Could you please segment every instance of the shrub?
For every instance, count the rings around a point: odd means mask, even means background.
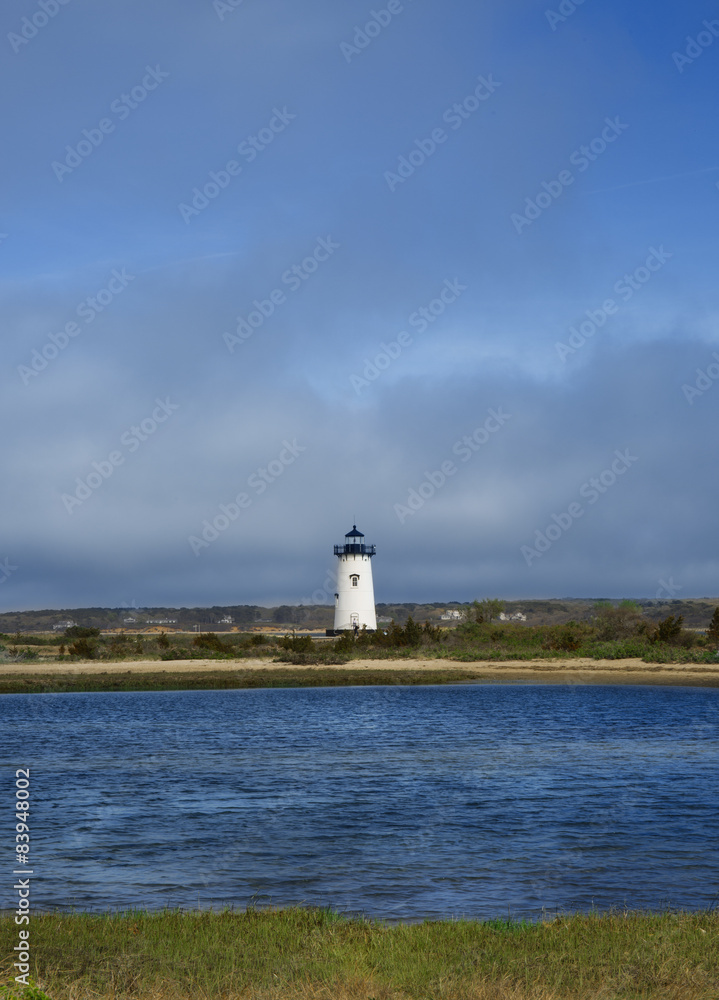
[[[404,627],[392,621],[386,633],[382,630],[375,633],[364,633],[369,636],[369,642],[377,646],[386,647],[417,647],[422,645],[425,638],[429,638],[438,642],[441,635],[441,629],[433,628],[428,621],[422,627],[410,614]]]
[[[344,656],[351,654],[354,650],[355,646],[355,640],[353,634],[350,632],[344,632],[340,637],[333,645],[333,649],[335,653]]]
[[[224,644],[216,633],[200,633],[193,638],[193,645],[198,648],[205,649],[214,654],[226,654],[231,652],[231,648]]]
[[[470,619],[480,624],[489,624],[503,612],[505,608],[505,602],[498,599],[485,599],[480,602],[477,600],[473,601],[468,614]]]
[[[310,653],[313,649],[313,644],[311,636],[296,636],[294,632],[290,635],[286,635],[280,640],[279,645],[286,650],[296,653]]]
[[[80,626],[72,626],[64,630],[64,636],[68,638],[83,639],[95,638],[100,636],[100,629]]]
[[[706,636],[710,643],[716,647],[719,646],[719,607],[716,607],[713,614]]]
[[[652,642],[673,645],[678,645],[682,636],[683,615],[675,617],[670,615],[661,621],[653,632],[650,637]]]
[[[128,649],[127,640],[125,636],[119,635],[121,636],[114,636],[110,639],[106,654],[108,659],[122,659],[127,655]]]
[[[631,658],[643,658],[651,653],[652,647],[647,638],[641,636],[623,641],[617,641],[601,643],[588,643],[580,649],[582,653],[596,659],[605,659],[609,660]]]
[[[68,651],[70,655],[87,659],[92,659],[96,658],[96,646],[89,642],[89,638],[79,638],[77,641],[70,645]]]
[[[594,633],[594,629],[586,624],[570,621],[566,625],[549,627],[542,649],[569,652],[576,652],[587,638]]]
[[[596,638],[601,641],[621,640],[647,634],[649,627],[639,607],[631,601],[625,601],[616,607],[609,605],[595,605],[595,613],[593,617],[593,624],[596,630]]]

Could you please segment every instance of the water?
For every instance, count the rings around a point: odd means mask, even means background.
[[[719,895],[719,781],[719,693],[716,689],[635,687],[462,685],[449,687],[221,691],[4,696],[0,701],[0,753],[9,793],[16,767],[31,767],[34,907],[89,910],[173,906],[319,905],[391,920],[449,917],[536,916],[560,909],[710,907]],[[0,834],[7,845],[14,837],[10,795],[0,811]]]

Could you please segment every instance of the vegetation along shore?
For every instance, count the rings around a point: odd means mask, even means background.
[[[32,917],[32,986],[24,989],[13,982],[9,957],[1,971],[0,999],[7,1000],[66,1000],[140,998],[159,1000],[412,1000],[689,1000],[714,1000],[719,994],[719,913],[668,912],[660,914],[622,912],[600,915],[569,915],[530,924],[508,918],[481,922],[462,919],[391,925],[339,915],[328,910],[296,908],[239,912],[135,912],[103,915],[54,913]],[[12,917],[0,918],[1,953],[10,956],[17,937]]]
[[[375,633],[344,634],[334,639],[295,633],[218,632],[137,634],[119,633],[102,634],[98,628],[73,625],[60,634],[0,635],[0,693],[55,691],[134,690],[313,686],[367,684],[429,684],[475,682],[657,683],[719,686],[719,608],[714,608],[705,631],[685,628],[681,616],[669,615],[655,623],[633,602],[597,605],[591,619],[551,625],[533,625],[499,620],[501,601],[474,602],[458,625],[444,628],[408,617],[404,624],[393,621]]]

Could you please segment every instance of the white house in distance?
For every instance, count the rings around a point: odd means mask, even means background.
[[[337,581],[337,591],[335,595],[335,606],[334,627],[332,632],[368,630],[373,632],[377,629],[371,560],[376,551],[375,546],[365,544],[363,535],[354,524],[352,530],[346,534],[344,544],[334,546],[334,553],[338,558]]]

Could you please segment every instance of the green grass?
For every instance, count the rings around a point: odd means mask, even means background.
[[[244,670],[230,669],[174,673],[169,666],[167,672],[145,673],[129,671],[89,674],[77,673],[0,675],[0,694],[111,691],[138,691],[315,687],[344,686],[452,684],[482,677],[479,673],[447,669],[417,671],[409,669],[385,670],[374,670],[370,667],[358,668],[329,668],[314,667],[300,670],[288,668]]]
[[[342,918],[327,910],[296,909],[211,913],[168,911],[160,913],[135,912],[116,915],[35,915],[31,922],[31,976],[51,1000],[79,1000],[83,998],[153,998],[157,1000],[208,998],[273,1000],[491,1000],[715,1000],[719,995],[719,914],[707,913],[575,915],[535,924],[496,920],[483,923],[463,920],[389,926],[367,920]],[[2,955],[10,955],[18,932],[11,918],[1,918]],[[5,983],[12,984],[9,958],[2,969]]]

